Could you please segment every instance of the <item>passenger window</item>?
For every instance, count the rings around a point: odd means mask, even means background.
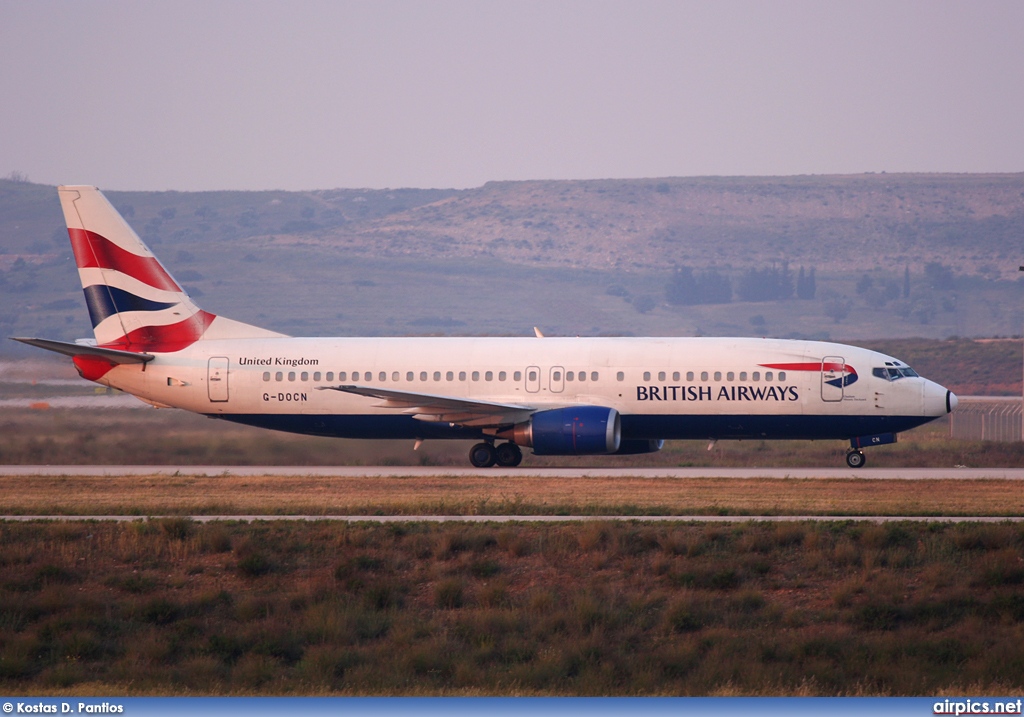
[[[441,379],[441,372],[436,370],[433,374],[433,380],[438,383]]]
[[[694,379],[694,372],[690,371],[686,373],[686,380],[691,383]]]
[[[552,381],[556,382],[560,382],[562,379],[562,375],[560,371],[554,371],[552,374]]]
[[[419,380],[424,382],[428,380],[428,376],[427,372],[423,371],[421,371],[419,375]]]
[[[396,371],[392,373],[392,381],[396,382],[400,380],[400,373]]]
[[[528,380],[531,382],[538,380],[537,372],[530,370],[528,376]]]
[[[760,380],[760,372],[756,371],[752,373],[752,381],[756,382]]]
[[[352,381],[359,381],[360,379],[360,374],[358,371],[354,371],[353,373],[352,371]]]
[[[321,373],[319,372],[314,372],[313,377],[314,382],[319,382],[321,379]]]
[[[446,380],[449,381],[453,381],[454,379],[454,372],[450,371],[446,372]]]
[[[565,381],[570,382],[574,381],[575,375],[573,371],[567,371],[566,374]]]
[[[327,372],[326,375],[326,381],[330,382],[333,381],[334,377],[333,372]],[[339,377],[340,379],[340,375],[339,373]]]
[[[778,380],[783,383],[786,379],[786,374],[783,370],[778,373]]]
[[[513,375],[513,379],[516,383],[517,382],[521,381],[522,375],[520,371],[515,371]]]
[[[747,372],[740,372],[739,376],[739,380],[742,381],[746,381],[747,379]]]
[[[700,379],[703,383],[704,382],[708,381],[709,377],[709,373],[705,371],[700,373]]]
[[[624,381],[624,372],[620,371],[616,373],[616,377],[617,381]]]
[[[339,372],[338,375],[338,380],[341,381],[346,381],[347,379],[347,373],[345,372]],[[329,377],[328,380],[332,380]]]
[[[309,376],[308,372],[302,372],[300,378],[301,381],[305,382],[309,380]]]
[[[414,372],[410,371],[406,373],[406,381],[409,382],[413,382],[414,380]]]
[[[658,373],[658,380],[661,381],[665,381],[666,379],[666,372],[662,371]]]
[[[587,380],[587,375],[585,371],[580,371],[579,374],[579,381],[584,382]],[[571,371],[570,373],[569,375],[571,375]]]
[[[768,381],[772,381],[773,379],[773,372],[769,371],[765,373],[765,380]]]
[[[595,371],[591,372],[590,379],[593,383],[599,380],[599,373]]]
[[[714,381],[721,381],[722,374],[718,371],[714,372]]]
[[[471,375],[472,381],[479,381],[480,379],[480,375],[479,371],[473,371]]]
[[[643,371],[643,380],[646,381],[650,381],[651,379],[651,374],[649,371],[645,371],[644,373]]]
[[[296,377],[296,373],[294,372],[289,372],[288,375],[288,381],[292,382],[295,381]]]
[[[502,382],[506,381],[507,375],[505,371],[500,371],[498,375],[498,379],[501,383]]]
[[[270,381],[271,377],[271,373],[269,372],[264,372],[263,375],[263,381],[267,382]]]
[[[493,380],[493,373],[492,371],[488,371],[486,372],[485,373],[485,381],[489,382]]]
[[[465,381],[467,377],[467,373],[464,371],[460,371],[459,374],[459,381]]]
[[[680,372],[677,371],[672,373],[672,380],[677,382],[680,381],[681,375],[680,377]]]
[[[283,373],[281,372],[276,372],[275,376],[275,380],[279,382],[284,380],[283,379]]]

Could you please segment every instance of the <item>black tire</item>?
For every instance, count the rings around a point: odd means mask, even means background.
[[[521,462],[523,457],[522,452],[517,444],[509,442],[498,445],[496,448],[496,460],[498,465],[502,467],[517,467]]]
[[[866,461],[864,454],[859,451],[849,451],[846,455],[846,459],[847,465],[851,468],[859,468],[863,467]]]
[[[493,466],[496,461],[496,451],[494,446],[488,443],[478,443],[471,448],[469,456],[470,461],[473,466],[479,468],[487,468]]]

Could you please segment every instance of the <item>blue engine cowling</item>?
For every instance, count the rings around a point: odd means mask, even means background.
[[[513,429],[514,435],[513,440],[520,445],[531,446],[535,455],[587,455],[616,453],[621,443],[621,419],[616,409],[593,406],[580,406],[537,412],[527,423],[518,425]]]

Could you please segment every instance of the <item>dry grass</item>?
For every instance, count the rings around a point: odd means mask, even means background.
[[[135,409],[52,409],[4,408],[0,420],[0,464],[96,465],[388,465],[466,466],[470,441],[428,441],[416,452],[411,441],[360,441],[301,436],[243,426],[174,410]],[[843,467],[847,442],[838,441],[721,441],[709,452],[706,441],[671,441],[661,453],[633,456],[537,457],[527,452],[523,467],[565,466],[574,468],[671,466],[692,467]],[[868,457],[872,467],[1001,467],[1024,466],[1024,444],[950,440],[946,420],[942,420],[900,435],[900,443],[871,450]]]
[[[718,525],[601,523],[542,525],[211,523],[169,519],[132,523],[0,523],[0,691],[9,694],[75,693],[115,694],[199,694],[910,695],[1012,692],[1024,690],[1023,526],[819,523]]]
[[[525,474],[512,476],[388,477],[243,476],[28,476],[0,477],[0,513],[27,515],[247,515],[311,515],[440,514],[485,515],[545,514],[560,515],[892,515],[915,516],[952,515],[1024,516],[1024,492],[1016,482],[996,480],[938,480],[892,481],[851,479],[793,479],[549,477]]]

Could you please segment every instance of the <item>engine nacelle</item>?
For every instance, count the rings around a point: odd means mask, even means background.
[[[500,434],[519,445],[532,447],[535,455],[582,455],[611,454],[619,450],[621,443],[621,419],[616,409],[594,406],[580,406],[537,412],[528,421]]]
[[[630,455],[652,453],[660,451],[664,444],[664,440],[658,439],[625,439],[620,442],[619,448],[614,455]]]

